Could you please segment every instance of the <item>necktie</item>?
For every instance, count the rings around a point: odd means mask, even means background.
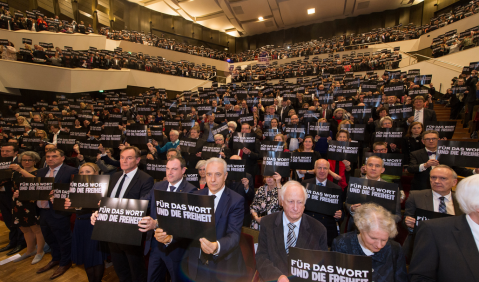
[[[419,121],[419,116],[420,112],[417,110],[416,109],[415,114],[414,120],[415,122]]]
[[[169,191],[171,192],[175,192],[175,187],[173,186],[169,186]]]
[[[287,237],[286,249],[286,253],[289,254],[289,247],[294,247],[296,243],[296,237],[294,231],[294,230],[296,226],[292,223],[288,223],[288,227],[289,229]]]
[[[320,182],[316,185],[319,186],[323,186],[323,184],[324,183]]]
[[[439,213],[447,214],[447,211],[445,201],[445,197],[441,196],[443,197],[439,197],[440,201],[439,208]]]
[[[115,198],[119,198],[122,188],[123,185],[126,177],[126,174],[124,174],[122,179],[120,183],[116,192]]]
[[[54,169],[50,169],[50,172],[49,177],[54,177]]]
[[[428,156],[434,155],[437,153],[435,152],[428,152],[430,151],[427,152]]]

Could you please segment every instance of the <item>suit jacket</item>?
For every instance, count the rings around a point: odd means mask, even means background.
[[[284,123],[285,118],[288,117],[288,113],[291,108],[290,106],[286,106],[284,110],[283,109],[283,113],[281,113],[282,107],[280,106],[276,112],[276,116],[277,114],[280,118],[281,119],[280,122]]]
[[[328,120],[332,118],[333,112],[331,109],[325,109],[327,110],[322,109],[318,112],[320,112],[320,118],[323,118],[323,114],[325,110],[326,112],[325,118]]]
[[[411,183],[411,190],[416,190],[431,189],[430,182],[430,172],[432,169],[431,167],[427,168],[424,172],[419,172],[419,168],[421,164],[426,163],[429,159],[426,149],[421,149],[410,153],[410,162],[407,168],[408,172],[414,174],[414,177]],[[458,175],[466,177],[472,175],[473,175],[473,171],[462,167],[451,167]]]
[[[60,168],[55,177],[54,183],[70,183],[72,175],[74,175],[78,174],[78,169],[74,167],[69,166],[65,164],[63,164]],[[50,210],[54,217],[59,218],[66,216],[70,216],[72,214],[67,212],[62,212],[53,210],[53,207],[51,201],[48,201],[50,208]],[[49,167],[45,167],[38,170],[37,175],[37,177],[47,177],[48,172],[49,174],[50,169]]]
[[[153,186],[154,182],[152,177],[146,173],[138,169],[133,178],[130,182],[124,194],[123,198],[128,199],[148,199],[148,196]],[[123,171],[119,171],[110,176],[109,188],[108,189],[107,197],[111,197],[112,190],[113,190],[117,182],[119,181],[123,174]]]
[[[319,221],[329,230],[332,229],[336,230],[336,219],[332,216],[309,211],[305,211],[305,213]],[[305,188],[307,184],[311,184],[315,185],[316,183],[316,177],[302,181],[301,185],[302,184]],[[328,180],[327,181],[326,186],[330,188],[335,188],[341,190],[342,190],[340,186]],[[341,203],[340,208],[339,210],[343,210],[343,199],[341,199]],[[342,218],[344,217],[344,213],[343,211]]]
[[[411,282],[426,281],[446,282],[453,281],[479,281],[479,269],[478,265],[479,257],[479,252],[470,227],[466,219],[466,215],[462,215],[426,221],[421,224],[415,239],[415,247],[410,266],[409,271]]]
[[[290,276],[289,260],[285,249],[283,223],[283,212],[276,212],[261,219],[261,226],[258,241],[258,247],[256,255],[256,265],[261,278],[265,281],[276,281],[282,275]],[[306,214],[303,213],[297,240],[295,247],[306,249],[328,251],[326,229],[322,224]]]
[[[232,181],[227,179],[225,183],[227,187],[228,187],[232,190],[240,195],[245,198],[244,205],[244,216],[243,225],[245,226],[249,226],[251,222],[250,206],[254,198],[255,194],[254,184],[254,180],[251,174],[247,173],[246,174],[246,178],[247,178],[249,182],[248,187],[248,191],[246,192],[244,188],[244,186],[241,181]]]
[[[209,123],[200,123],[201,131],[203,131],[203,133],[201,137],[202,139],[207,140],[210,132],[210,128]],[[217,126],[219,125],[217,123],[213,123],[213,128]],[[213,137],[214,139],[214,136]]]
[[[183,240],[180,238],[173,238],[173,241],[167,246],[161,243],[158,244],[158,247],[162,253],[169,257],[174,261],[178,261],[181,260],[185,252],[189,242],[189,240]],[[156,208],[155,195],[154,191],[157,190],[163,191],[167,191],[169,182],[167,181],[162,181],[154,184],[153,189],[151,189],[147,199],[149,200],[150,204],[150,215],[153,219],[157,219]],[[178,193],[191,193],[198,189],[190,183],[183,179],[181,183],[178,187],[176,191]],[[154,232],[155,231],[151,230],[147,232],[145,244],[144,255],[146,256],[149,251],[151,243],[151,240],[155,240],[154,236]]]
[[[240,195],[226,187],[220,199],[215,212],[216,237],[220,245],[220,253],[216,256],[211,256],[207,267],[213,270],[219,269],[216,272],[217,279],[221,281],[233,281],[246,272],[243,256],[239,244],[244,212],[244,198]],[[199,258],[201,249],[199,241],[194,240],[188,250],[188,266],[189,278],[193,280],[197,280],[198,264],[200,263]],[[209,189],[203,189],[192,193],[200,195],[208,195]]]
[[[423,117],[423,124],[427,123],[428,122],[436,122],[437,120],[436,114],[435,111],[430,109],[424,108]],[[404,120],[404,125],[403,123],[404,128],[408,128],[407,120],[408,119]],[[416,111],[414,108],[412,115],[414,116]]]

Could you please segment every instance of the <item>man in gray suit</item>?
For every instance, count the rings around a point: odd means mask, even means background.
[[[313,250],[320,250],[327,251],[327,233],[326,229],[320,222],[309,216],[303,213],[305,208],[305,203],[307,199],[307,191],[299,182],[293,181],[287,181],[279,192],[279,196],[283,204],[284,212],[277,212],[262,218],[257,252],[256,255],[256,263],[259,274],[263,281],[272,281],[285,282],[290,280],[286,277],[291,275],[288,258],[289,248],[294,247]]]
[[[431,189],[411,191],[406,202],[404,219],[403,224],[409,230],[409,234],[403,245],[403,248],[407,258],[410,259],[412,254],[414,243],[415,234],[412,233],[416,224],[415,215],[416,209],[419,208],[425,210],[445,213],[453,215],[461,215],[463,214],[456,199],[455,194],[451,188],[457,184],[457,174],[453,169],[445,165],[439,165],[430,171]]]
[[[212,133],[212,129],[217,126],[218,126],[218,124],[214,122],[215,118],[215,113],[211,113],[208,117],[208,122],[206,123],[201,123],[201,129],[203,132],[202,139],[203,139],[210,143],[214,143],[214,134]]]

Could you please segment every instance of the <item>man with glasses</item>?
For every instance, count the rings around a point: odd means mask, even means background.
[[[230,158],[232,154],[230,149],[226,146],[224,139],[224,136],[221,134],[217,134],[214,136],[214,140],[215,144],[220,145],[222,146],[221,153],[220,151],[219,158],[228,159]]]
[[[437,159],[438,155],[436,154],[439,137],[439,133],[434,130],[427,130],[422,135],[422,141],[426,148],[411,152],[410,161],[407,171],[415,175],[411,184],[411,190],[416,190],[431,189],[431,187],[429,179],[431,170],[440,164]],[[477,168],[473,170],[467,169],[463,167],[451,167],[458,175],[466,177],[475,174],[479,173],[479,169]]]

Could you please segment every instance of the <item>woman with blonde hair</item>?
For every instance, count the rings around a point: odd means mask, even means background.
[[[372,280],[379,282],[388,282],[393,281],[400,282],[404,282],[408,281],[405,256],[400,244],[392,240],[398,234],[394,215],[381,206],[373,203],[366,203],[357,208],[353,216],[354,220],[359,232],[354,231],[339,235],[333,242],[331,251],[354,255],[367,256],[372,257]]]
[[[284,152],[290,152],[289,148],[288,150],[287,147],[286,136],[282,134],[277,134],[276,136],[275,134],[274,141],[279,142],[284,142],[283,151]]]

